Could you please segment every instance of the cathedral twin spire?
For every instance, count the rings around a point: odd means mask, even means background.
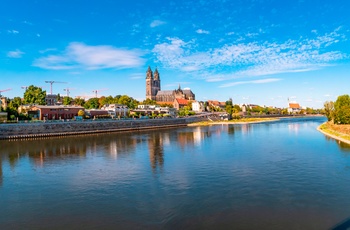
[[[149,79],[160,80],[159,72],[158,71],[157,66],[156,68],[154,72],[154,74],[152,71],[149,65],[148,68],[146,72],[146,79]]]

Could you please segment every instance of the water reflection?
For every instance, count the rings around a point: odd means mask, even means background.
[[[150,136],[150,137],[148,141],[148,145],[149,155],[151,166],[153,173],[156,173],[158,168],[159,169],[161,170],[163,169],[164,159],[164,154],[163,139],[163,135],[159,132],[153,132]]]
[[[350,158],[343,157],[335,143],[328,143],[314,127],[316,123],[292,125],[277,122],[268,124],[240,125],[235,124],[175,129],[166,129],[142,132],[16,141],[1,141],[0,168],[0,204],[0,228],[13,225],[23,229],[28,223],[33,227],[49,229],[53,225],[62,230],[68,227],[115,229],[130,227],[139,229],[176,228],[197,229],[201,228],[246,229],[320,229],[325,226],[333,226],[350,212],[350,202],[347,198],[350,190],[348,180],[350,171],[343,167],[350,164]]]
[[[2,164],[2,160],[0,156],[0,188],[2,186],[3,180],[3,175]]]
[[[342,151],[344,155],[345,153],[345,156],[350,156],[350,144],[345,143],[338,140],[336,140],[328,136],[324,135],[325,140],[327,140],[327,142],[333,142],[337,143],[337,145],[341,151]]]

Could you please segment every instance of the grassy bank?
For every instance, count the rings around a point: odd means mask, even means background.
[[[320,131],[326,135],[338,140],[345,142],[350,144],[350,125],[336,125],[330,122],[326,122],[324,123],[318,127],[319,132]]]
[[[240,124],[253,123],[266,122],[280,120],[277,118],[244,118],[240,119],[236,119],[225,121],[207,121],[193,123],[188,125],[191,126],[198,126],[202,125],[203,126],[207,125],[224,124]]]

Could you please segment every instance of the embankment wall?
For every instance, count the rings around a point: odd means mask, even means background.
[[[51,122],[33,123],[0,124],[0,139],[12,139],[29,138],[53,136],[74,135],[89,134],[96,133],[117,132],[137,130],[154,129],[176,127],[186,126],[189,123],[203,120],[203,117],[192,117],[194,118],[164,119],[126,120],[108,120],[86,121]]]

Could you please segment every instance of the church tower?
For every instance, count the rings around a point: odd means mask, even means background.
[[[148,67],[148,69],[146,72],[146,99],[156,100],[156,96],[159,90],[160,91],[161,89],[160,82],[160,78],[159,73],[157,69],[154,71],[154,75],[150,67]]]
[[[160,79],[159,73],[156,67],[156,70],[154,72],[153,89],[152,88],[153,94],[155,96],[156,96],[158,92],[159,91],[161,90]]]
[[[152,89],[153,87],[153,74],[151,69],[149,65],[147,72],[146,70],[146,99],[150,99],[153,100],[153,93],[152,95],[153,91]]]

